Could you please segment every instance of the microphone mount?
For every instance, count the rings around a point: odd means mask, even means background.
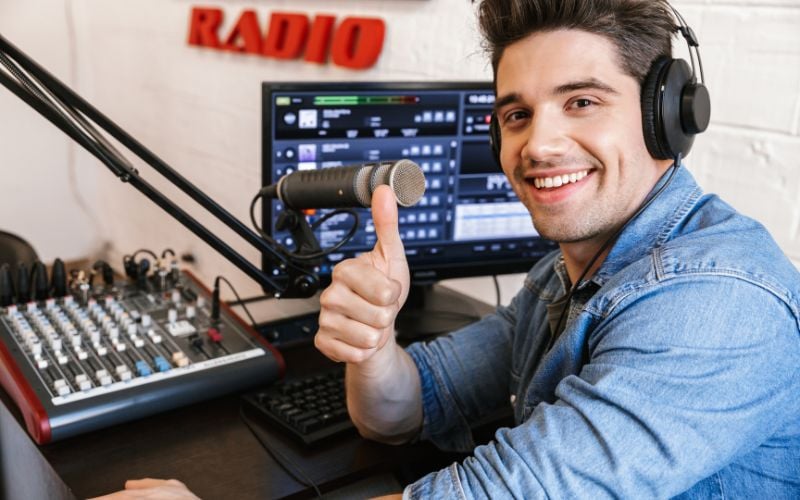
[[[319,279],[312,269],[316,261],[292,259],[268,243],[189,181],[90,104],[13,45],[0,34],[0,83],[101,161],[123,182],[130,184],[237,267],[276,297],[310,297],[319,289]],[[200,205],[260,252],[267,255],[270,261],[288,277],[288,281],[277,280],[257,267],[145,180],[126,158],[94,127],[99,127]],[[290,217],[294,219],[293,236],[298,243],[298,254],[311,253],[319,250],[319,245],[305,218],[296,212]]]

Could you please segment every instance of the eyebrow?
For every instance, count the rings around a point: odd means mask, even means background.
[[[587,79],[570,82],[560,85],[554,89],[552,93],[555,95],[561,95],[578,90],[592,89],[601,91],[610,94],[619,95],[618,91],[609,85],[595,78],[589,78]]]
[[[583,90],[592,89],[614,95],[619,95],[619,91],[607,84],[595,78],[586,78],[588,79],[574,81],[565,83],[554,88],[551,92],[552,95],[564,95],[579,90]],[[513,92],[497,99],[494,104],[494,110],[495,112],[504,106],[521,100],[521,96],[518,92]]]

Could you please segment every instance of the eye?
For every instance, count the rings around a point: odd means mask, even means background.
[[[579,98],[574,100],[570,103],[570,107],[578,109],[590,107],[596,103],[590,99],[586,98]]]
[[[528,114],[527,112],[520,110],[513,110],[504,114],[503,115],[503,125],[513,126],[514,124],[527,118]]]

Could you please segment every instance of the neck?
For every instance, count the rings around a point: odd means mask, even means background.
[[[585,241],[569,243],[562,243],[559,245],[563,256],[566,269],[571,282],[574,286],[584,272],[589,264],[606,240],[599,238],[594,238],[590,241]],[[586,273],[583,279],[588,279],[595,274],[604,261],[610,250],[613,245],[609,245],[595,261]]]

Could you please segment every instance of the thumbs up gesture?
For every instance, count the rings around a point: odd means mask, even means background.
[[[319,329],[315,338],[315,345],[325,355],[335,361],[360,364],[370,360],[388,345],[394,346],[394,321],[408,294],[410,281],[408,266],[398,227],[398,211],[394,194],[388,186],[379,186],[372,195],[372,214],[377,237],[377,242],[373,250],[342,262],[335,266],[332,276],[332,283],[320,296],[321,309],[319,319]]]

